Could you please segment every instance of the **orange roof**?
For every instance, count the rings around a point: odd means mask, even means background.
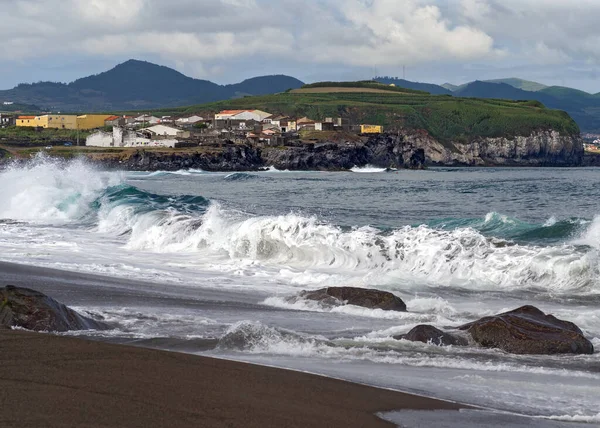
[[[36,116],[19,116],[18,119],[35,119]]]
[[[116,120],[120,118],[120,116],[111,116],[107,118],[106,117],[105,121],[112,121]]]
[[[224,110],[219,113],[219,114],[226,115],[234,115],[248,111],[251,111],[249,110]]]

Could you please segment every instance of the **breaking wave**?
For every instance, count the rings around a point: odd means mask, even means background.
[[[306,275],[297,275],[297,284],[306,286],[345,282],[366,286],[408,287],[412,285],[455,286],[476,290],[528,289],[559,293],[599,293],[600,265],[600,216],[592,221],[552,219],[544,224],[530,224],[492,212],[482,219],[452,219],[415,226],[405,226],[390,231],[368,226],[345,228],[322,221],[315,216],[306,216],[293,213],[277,216],[253,216],[224,208],[220,203],[197,196],[156,195],[126,184],[123,174],[98,171],[81,161],[60,163],[38,158],[24,167],[12,167],[0,173],[0,186],[3,190],[0,217],[7,220],[45,223],[70,222],[86,225],[97,232],[122,237],[128,250],[165,253],[176,252],[197,253],[199,262],[207,255],[233,261],[243,260],[287,268]],[[254,175],[237,173],[230,176],[245,179]]]

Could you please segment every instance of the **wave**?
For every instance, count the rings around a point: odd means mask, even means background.
[[[483,219],[461,219],[383,230],[368,226],[344,228],[322,221],[315,216],[305,216],[293,213],[279,216],[252,216],[224,208],[218,203],[199,196],[168,196],[149,193],[124,183],[123,174],[98,171],[81,161],[59,163],[39,158],[25,167],[8,169],[0,174],[0,187],[5,190],[0,207],[0,217],[14,221],[57,222],[84,222],[98,232],[123,237],[127,250],[166,253],[184,252],[196,255],[199,263],[207,256],[231,261],[230,265],[238,265],[239,260],[286,269],[295,285],[306,286],[340,285],[382,286],[392,289],[418,287],[424,284],[437,287],[457,286],[473,290],[523,289],[542,290],[553,293],[598,292],[600,276],[600,216],[588,224],[578,220],[552,221],[537,226],[491,212]],[[251,174],[236,173],[230,177],[255,177]],[[548,246],[548,235],[557,241]],[[528,235],[528,241],[516,239]]]
[[[363,167],[358,167],[356,166],[352,168],[351,169],[352,172],[359,173],[381,173],[386,171],[388,169],[384,168],[376,167],[369,165],[367,165]]]
[[[0,189],[2,189],[0,209],[0,218],[21,221],[45,223],[57,223],[66,222],[81,218],[89,212],[90,206],[108,187],[120,184],[123,180],[123,175],[119,173],[100,172],[82,160],[76,160],[67,162],[63,161],[52,160],[43,155],[39,155],[25,165],[12,165],[0,173]]]
[[[206,174],[206,172],[200,169],[185,169],[187,170],[167,171],[161,171],[163,170],[158,171],[148,172],[130,172],[129,177],[133,179],[142,178],[162,177],[170,175],[191,176],[193,175]]]

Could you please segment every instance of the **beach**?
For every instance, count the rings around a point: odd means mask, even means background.
[[[195,170],[150,173],[103,171],[77,159],[64,165],[43,159],[1,172],[0,187],[6,190],[0,208],[0,287],[8,284],[35,289],[112,328],[105,330],[67,331],[57,338],[45,335],[47,350],[68,342],[79,348],[86,339],[101,347],[124,345],[114,358],[87,359],[84,371],[77,354],[59,353],[50,365],[46,353],[18,351],[3,357],[33,377],[35,360],[42,371],[28,382],[24,403],[11,391],[11,408],[40,410],[34,404],[62,394],[45,394],[38,388],[47,384],[45,366],[65,368],[55,376],[61,381],[87,381],[80,388],[106,384],[101,393],[121,388],[146,394],[155,407],[200,396],[208,402],[197,404],[221,414],[224,403],[268,410],[255,416],[257,426],[264,426],[265,415],[277,415],[276,403],[283,415],[323,414],[323,424],[347,426],[344,420],[327,419],[327,412],[365,425],[391,422],[406,428],[439,427],[493,426],[567,426],[576,422],[598,426],[599,353],[580,355],[520,355],[471,343],[459,326],[528,305],[578,326],[596,350],[600,349],[598,243],[596,170],[439,169],[390,174],[372,168],[345,174],[310,172],[209,173]],[[352,396],[346,391],[321,393],[322,387],[307,387],[309,398],[301,395],[297,380],[287,389],[284,378],[308,372],[326,379],[337,379],[361,385],[454,402],[495,411],[425,412],[380,413],[403,408],[403,400],[371,399],[361,391],[359,403],[342,402]],[[407,311],[308,300],[305,293],[326,287],[354,287],[391,293],[404,303]],[[466,337],[467,346],[444,346],[407,340],[402,337],[421,324]],[[120,354],[143,353],[130,359],[142,362],[160,350],[198,362],[170,372],[163,362],[149,365],[136,379],[138,364],[127,363]],[[244,374],[240,382],[235,375],[193,373],[200,361],[237,361]],[[256,367],[272,367],[277,374],[262,384],[252,377]],[[180,379],[181,390],[168,390],[165,380]],[[186,382],[195,376],[208,381],[194,389]],[[584,198],[572,198],[574,185],[590,194]],[[243,400],[222,387],[253,398],[261,406]],[[113,401],[102,413],[113,414],[121,409]],[[300,425],[313,426],[317,422],[289,416]],[[59,416],[62,406],[47,404]],[[123,403],[125,414],[138,415]],[[280,427],[288,422],[273,416]],[[194,408],[187,400],[182,408]]]
[[[303,373],[218,359],[69,338],[31,332],[2,330],[0,334],[1,349],[0,358],[0,426],[7,427],[192,427],[379,427],[394,426],[376,417],[375,413],[397,409],[438,409],[455,410],[461,407],[456,404]]]

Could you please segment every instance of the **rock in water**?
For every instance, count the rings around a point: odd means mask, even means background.
[[[466,346],[468,343],[466,339],[445,332],[429,325],[419,325],[412,329],[411,331],[404,335],[394,336],[394,339],[400,340],[404,339],[405,340],[416,342],[431,343],[440,346],[447,346],[451,345],[460,346]]]
[[[532,306],[524,306],[515,310],[490,317],[486,317],[474,322],[459,327],[459,329],[468,331],[476,342],[482,346],[490,348],[498,348],[510,353],[521,354],[592,354],[594,350],[592,343],[585,338],[581,330],[571,322],[560,320],[551,315],[546,315],[540,310]]]
[[[17,287],[10,285],[0,289],[0,325],[11,327],[20,327],[35,331],[51,331],[62,332],[72,330],[104,330],[109,329],[108,325],[84,316],[51,298],[39,292],[30,289]]]
[[[318,301],[337,306],[349,304],[372,309],[378,309],[405,312],[407,309],[405,303],[398,297],[391,293],[378,290],[348,287],[331,287],[313,291],[304,291],[300,293],[299,297],[310,300]]]

